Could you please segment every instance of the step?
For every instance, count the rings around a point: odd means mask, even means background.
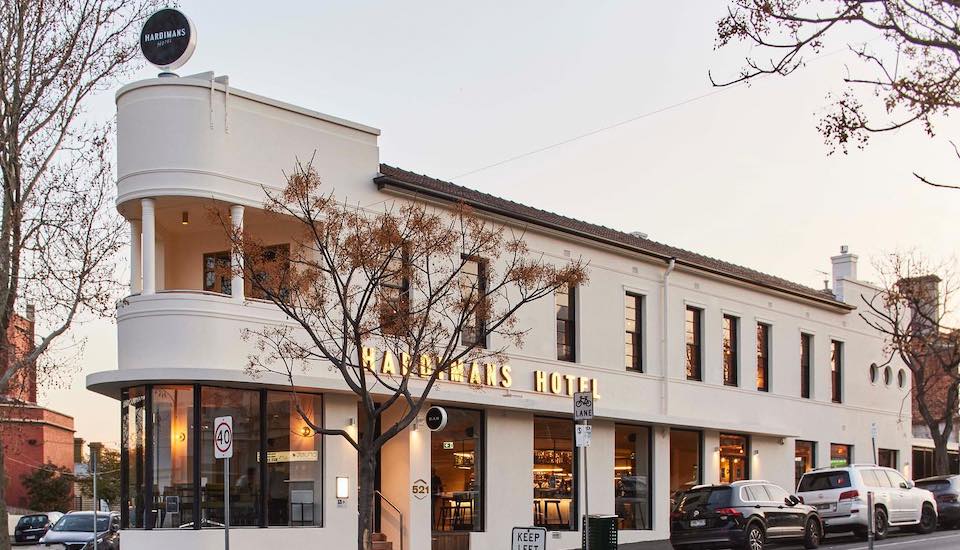
[[[382,540],[373,541],[371,546],[371,550],[393,550],[393,543],[388,541]]]
[[[387,536],[383,533],[377,532],[375,532],[371,534],[371,541],[375,542],[379,541],[384,542],[382,541],[387,541]]]

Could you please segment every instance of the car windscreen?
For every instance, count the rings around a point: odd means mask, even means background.
[[[713,509],[731,506],[732,495],[732,491],[730,487],[704,487],[684,492],[678,500],[675,509],[677,512],[682,512],[686,509]]]
[[[85,532],[93,532],[93,526],[92,515],[75,515],[69,514],[62,517],[53,528],[54,531]],[[109,527],[110,518],[107,516],[99,516],[97,519],[97,531],[107,531]]]
[[[30,515],[21,517],[17,525],[22,529],[30,529],[41,528],[47,523],[47,516],[43,515]]]
[[[951,483],[947,480],[931,480],[929,481],[918,481],[916,484],[917,487],[933,492],[939,492],[951,490]]]
[[[798,487],[798,492],[820,491],[847,488],[851,486],[850,477],[847,472],[839,471],[841,472],[833,472],[811,473],[804,474]]]

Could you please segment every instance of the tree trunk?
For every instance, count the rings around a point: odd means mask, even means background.
[[[361,447],[358,453],[359,470],[358,493],[358,550],[369,550],[371,546],[371,536],[373,529],[373,524],[375,500],[374,492],[375,486],[376,464],[377,452]]]
[[[11,544],[9,536],[8,521],[8,515],[6,503],[6,487],[7,483],[5,467],[5,453],[4,444],[0,441],[0,550],[10,550]]]
[[[949,475],[950,473],[949,456],[947,446],[947,442],[948,438],[944,438],[934,437],[934,475]]]

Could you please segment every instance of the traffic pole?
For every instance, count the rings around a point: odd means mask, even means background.
[[[93,550],[98,550],[98,540],[97,519],[99,508],[99,504],[97,488],[97,455],[92,448],[91,451],[92,474],[93,484],[93,498],[94,502],[93,523]]]
[[[230,515],[230,490],[229,477],[230,457],[224,459],[224,533],[225,537],[224,541],[225,545],[225,550],[229,550],[229,537]]]
[[[584,524],[584,531],[585,539],[584,550],[589,550],[590,545],[589,524],[589,495],[588,474],[589,470],[588,465],[588,447],[582,447],[584,468],[584,509],[585,513]],[[587,425],[587,421],[583,421],[583,425]]]

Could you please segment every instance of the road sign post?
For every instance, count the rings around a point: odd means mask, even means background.
[[[225,550],[229,550],[230,503],[230,494],[229,471],[230,459],[233,455],[233,435],[232,416],[225,416],[221,417],[216,417],[214,421],[214,452],[215,458],[224,460],[224,545]]]
[[[594,414],[594,402],[592,392],[577,392],[573,394],[574,410],[574,421],[583,423],[576,426],[576,444],[581,453],[583,465],[584,495],[584,505],[583,526],[586,543],[584,550],[588,550],[590,545],[589,528],[589,513],[588,454],[586,450],[591,441],[592,428],[589,424]]]

